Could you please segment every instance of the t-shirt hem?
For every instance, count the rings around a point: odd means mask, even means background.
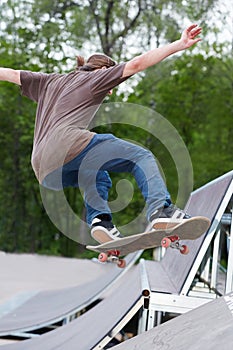
[[[78,156],[89,144],[92,140],[96,133],[92,132],[92,134],[90,138],[85,142],[83,143],[82,147],[80,147],[78,152],[75,152],[75,154],[72,154],[66,157],[63,164],[57,167],[50,167],[45,170],[41,173],[39,168],[39,170],[38,170],[34,167],[33,166],[33,161],[32,163],[32,167],[36,176],[37,179],[41,185],[43,181],[46,177],[47,176],[54,171],[60,168],[64,165],[68,163]]]

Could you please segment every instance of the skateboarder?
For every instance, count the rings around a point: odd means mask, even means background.
[[[192,46],[201,40],[198,36],[201,32],[201,28],[197,24],[192,24],[183,31],[180,39],[169,44],[144,53],[124,63],[117,64],[109,57],[103,54],[95,54],[89,57],[85,64],[83,57],[77,56],[77,69],[67,74],[49,74],[4,68],[0,68],[0,79],[20,85],[22,94],[38,103],[37,108],[32,157],[32,166],[40,184],[50,189],[61,190],[65,187],[80,187],[84,192],[84,198],[87,211],[87,222],[91,229],[91,233],[95,240],[101,243],[120,237],[120,233],[112,222],[112,216],[108,204],[108,192],[111,186],[109,171],[122,172],[130,172],[134,176],[147,204],[147,217],[154,228],[163,228],[175,225],[188,217],[182,210],[173,206],[168,192],[152,153],[134,144],[122,140],[110,134],[96,134],[87,129],[96,112],[106,96],[114,88],[133,75],[145,69],[158,63],[169,56]]]

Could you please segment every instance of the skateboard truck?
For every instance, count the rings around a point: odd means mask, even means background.
[[[103,252],[99,254],[98,259],[100,262],[104,262],[108,261],[111,262],[116,263],[119,268],[124,268],[126,266],[126,262],[125,260],[120,258],[120,251],[118,250],[111,250],[105,253]]]
[[[120,258],[121,252],[117,249],[113,249],[106,252],[101,252],[98,257],[99,262],[103,263],[104,262],[108,261],[116,264],[120,268],[125,268],[126,264],[125,260]],[[165,248],[171,248],[179,250],[181,254],[186,255],[189,253],[189,249],[187,245],[183,245],[180,243],[180,239],[178,235],[174,235],[172,236],[168,236],[163,238],[161,242],[161,246]]]
[[[189,253],[189,249],[187,245],[183,245],[180,243],[180,239],[179,236],[175,235],[173,236],[168,236],[163,238],[161,242],[161,246],[165,248],[169,248],[169,247],[174,249],[178,249],[179,250],[181,254],[186,255]]]

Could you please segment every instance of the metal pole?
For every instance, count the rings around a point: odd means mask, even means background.
[[[233,208],[232,206],[231,213],[231,217],[230,234],[230,238],[229,236],[230,244],[228,256],[227,272],[226,287],[226,294],[232,291],[233,281],[233,229],[232,216]]]

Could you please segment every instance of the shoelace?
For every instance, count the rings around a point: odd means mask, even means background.
[[[171,214],[172,217],[172,212],[173,214],[176,210],[177,211],[183,214],[183,217],[190,218],[191,216],[185,211],[172,204],[168,207],[164,208],[166,213]]]

